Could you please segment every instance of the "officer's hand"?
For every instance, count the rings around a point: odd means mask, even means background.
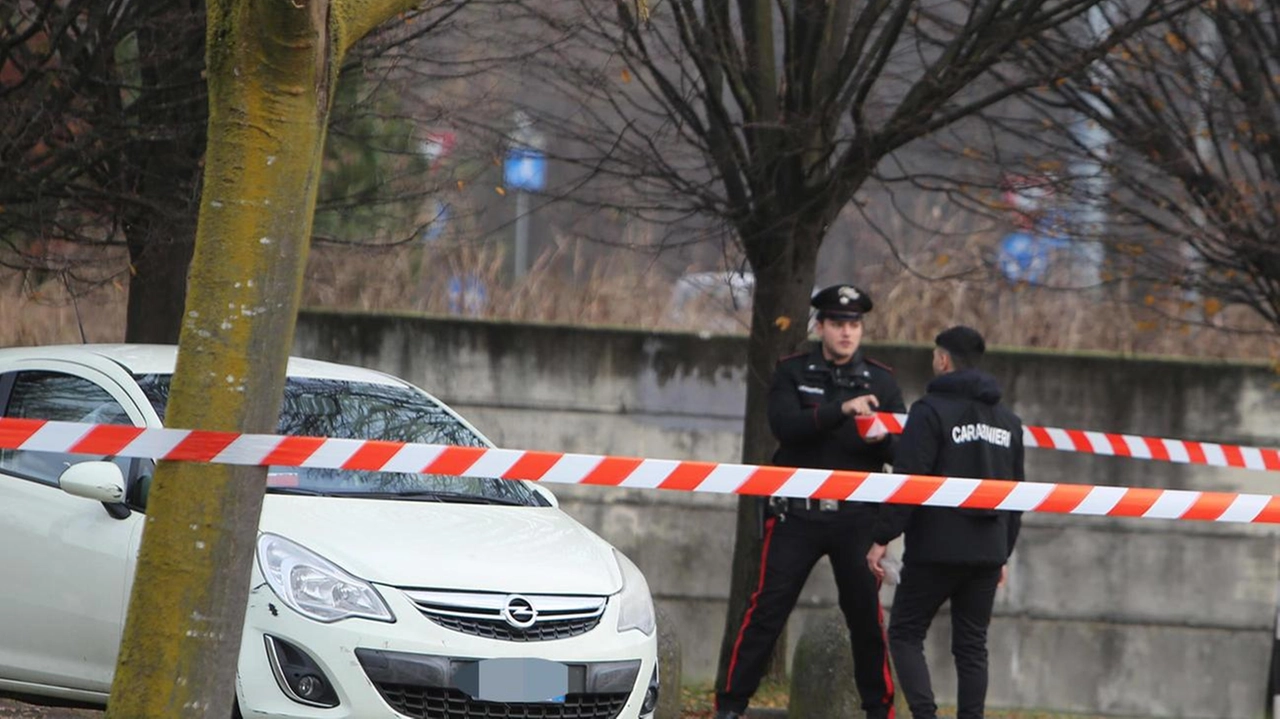
[[[887,546],[880,544],[873,544],[868,553],[866,559],[869,569],[877,579],[882,581],[885,576],[885,571],[881,564],[881,561],[885,555],[887,550]]]
[[[842,411],[847,415],[852,416],[856,415],[867,416],[874,414],[879,405],[878,401],[874,395],[864,395],[845,401],[842,405]]]
[[[1005,586],[1007,582],[1008,572],[1008,564],[1002,565],[1000,577],[997,586],[1001,587]]]

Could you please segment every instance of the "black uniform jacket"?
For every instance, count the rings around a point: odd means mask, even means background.
[[[926,396],[913,405],[895,454],[894,472],[954,477],[1024,480],[1024,449],[1021,419],[999,403],[1001,391],[994,377],[976,370],[961,370],[936,377],[928,386]],[[1003,565],[1013,551],[1020,528],[1020,512],[883,504],[872,537],[877,544],[885,544],[906,531],[904,562],[932,562],[952,564]]]
[[[792,467],[880,471],[884,464],[892,462],[893,438],[870,444],[862,439],[854,421],[841,411],[841,403],[859,396],[874,394],[879,403],[879,411],[901,413],[906,411],[902,395],[891,368],[864,357],[860,349],[850,361],[842,365],[833,365],[824,358],[819,345],[810,352],[791,356],[780,360],[776,368],[768,400],[768,417],[771,429],[780,444],[773,458],[774,465]]]

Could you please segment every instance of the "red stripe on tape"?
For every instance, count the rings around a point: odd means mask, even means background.
[[[1162,494],[1162,490],[1147,488],[1132,488],[1127,490],[1114,507],[1107,514],[1111,516],[1120,516],[1139,517],[1146,513]]]
[[[606,457],[579,482],[582,484],[593,485],[616,486],[626,479],[639,465],[644,460],[635,458],[621,457]]]
[[[435,473],[448,475],[461,476],[487,452],[487,448],[481,447],[448,446],[436,458],[423,469],[423,473],[431,474]]]
[[[1253,521],[1255,522],[1280,523],[1280,496],[1272,496],[1266,505]]]
[[[884,501],[894,503],[918,505],[922,504],[933,496],[943,483],[945,478],[920,475],[911,475],[906,480],[903,485]]]
[[[681,462],[671,473],[668,477],[659,484],[657,488],[690,491],[695,490],[716,467],[715,463],[697,462]]]
[[[1228,466],[1237,467],[1245,467],[1245,462],[1240,447],[1236,445],[1228,445],[1224,444],[1220,445]]]
[[[1261,452],[1263,458],[1264,466],[1271,471],[1280,471],[1280,450],[1275,450],[1263,449]]]
[[[539,480],[563,457],[563,453],[535,451],[526,451],[504,474],[503,479],[516,479]]]
[[[1179,517],[1180,519],[1210,521],[1218,519],[1232,504],[1236,500],[1236,495],[1217,492],[1207,492],[1201,494],[1193,504]]]
[[[1164,443],[1160,438],[1148,437],[1143,437],[1142,440],[1150,452],[1153,459],[1165,461],[1169,461],[1170,457],[1168,453],[1167,448]]]
[[[398,442],[379,440],[366,440],[343,464],[341,469],[350,470],[367,470],[376,471],[381,469],[404,446],[404,442]]]
[[[162,458],[172,460],[208,462],[214,458],[239,437],[236,433],[193,430]]]
[[[1045,498],[1036,507],[1033,511],[1044,512],[1069,513],[1076,509],[1093,488],[1087,485],[1056,485]]]
[[[11,448],[18,448],[47,423],[43,420],[13,419],[0,420],[0,447]]]
[[[1130,457],[1132,454],[1128,444],[1123,435],[1117,434],[1109,433],[1105,435],[1111,446],[1114,454],[1117,456]]]
[[[1016,486],[1014,482],[1002,480],[982,480],[971,494],[959,506],[965,508],[994,509],[1013,491]]]
[[[298,437],[284,437],[270,453],[263,459],[262,464],[269,466],[300,466],[326,442],[325,438],[296,436]]]
[[[69,453],[76,454],[107,455],[115,455],[146,429],[129,425],[97,425],[69,449]]]
[[[761,466],[754,471],[737,491],[737,493],[750,495],[769,496],[774,495],[797,471],[793,468],[783,467]]]
[[[1093,452],[1092,443],[1082,430],[1067,429],[1066,433],[1071,441],[1075,450],[1081,452]]]
[[[812,499],[830,499],[845,500],[860,487],[867,477],[869,473],[849,471],[834,471],[812,495]]]
[[[1035,426],[1025,428],[1029,430],[1035,441],[1037,447],[1046,448],[1054,448],[1055,446],[1052,438],[1044,428]]]
[[[1195,441],[1185,441],[1184,443],[1188,456],[1190,462],[1197,464],[1207,464],[1207,458],[1202,443]]]

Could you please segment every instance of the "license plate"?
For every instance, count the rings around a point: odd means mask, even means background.
[[[478,661],[474,664],[459,668],[454,678],[455,685],[473,698],[482,701],[516,703],[563,703],[568,690],[568,667],[561,663],[533,658],[496,658]]]

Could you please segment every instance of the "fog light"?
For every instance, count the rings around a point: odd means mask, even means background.
[[[306,705],[327,708],[338,707],[339,701],[336,692],[316,662],[302,650],[284,641],[269,635],[265,635],[266,650],[271,668],[280,688],[291,700]]]
[[[640,715],[652,715],[656,710],[659,699],[659,675],[656,665],[652,677],[644,697],[640,711]]]
[[[296,690],[298,695],[302,698],[314,701],[322,697],[325,691],[325,684],[323,680],[313,675],[303,675],[296,680]]]

